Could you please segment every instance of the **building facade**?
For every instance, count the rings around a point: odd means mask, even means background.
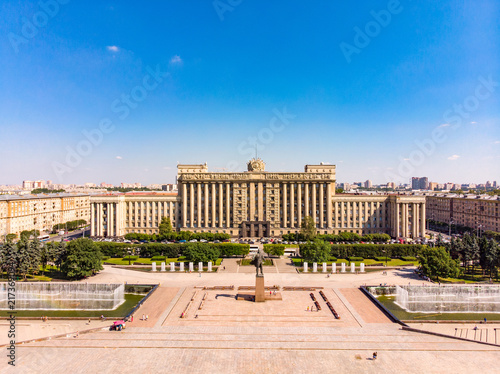
[[[445,194],[431,194],[426,196],[426,203],[427,209],[426,218],[431,220],[465,226],[477,230],[485,231],[487,230],[500,232],[500,197],[496,196],[468,194],[469,195]]]
[[[0,196],[0,235],[6,235],[12,233],[19,235],[22,231],[28,230],[38,230],[41,232],[50,232],[55,224],[64,223],[70,221],[82,219],[88,222],[90,219],[90,199],[89,195],[83,194],[72,194],[60,193],[62,194],[19,195],[8,195]]]
[[[307,216],[311,216],[320,234],[334,233],[345,231],[362,234],[373,233],[387,233],[394,237],[418,238],[425,235],[425,198],[421,196],[389,195],[361,195],[335,194],[336,170],[334,165],[306,165],[302,173],[284,173],[266,172],[264,161],[254,158],[248,164],[248,171],[239,173],[209,172],[206,164],[178,165],[178,193],[132,193],[92,196],[91,236],[121,236],[129,232],[136,232],[152,234],[157,232],[161,217],[169,216],[175,229],[197,232],[216,232],[227,233],[234,237],[275,237],[300,231],[302,219]]]

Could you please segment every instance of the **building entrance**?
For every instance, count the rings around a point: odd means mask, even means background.
[[[240,237],[270,237],[270,221],[246,221],[242,222],[240,230]]]

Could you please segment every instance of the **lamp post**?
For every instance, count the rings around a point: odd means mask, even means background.
[[[451,225],[455,223],[454,222],[452,218],[449,222],[449,237],[451,237]]]

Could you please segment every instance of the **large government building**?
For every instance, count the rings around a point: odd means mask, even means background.
[[[227,233],[234,237],[277,237],[283,234],[299,232],[303,217],[311,216],[316,225],[319,234],[346,232],[363,233],[386,233],[394,237],[419,238],[425,235],[425,196],[391,195],[361,195],[335,194],[336,170],[334,165],[306,165],[303,172],[266,172],[264,162],[260,159],[252,159],[248,164],[248,172],[209,172],[206,164],[178,165],[178,193],[128,193],[91,196],[91,235],[103,237],[110,236],[121,236],[132,232],[153,234],[157,232],[162,216],[169,216],[175,229],[197,232]]]

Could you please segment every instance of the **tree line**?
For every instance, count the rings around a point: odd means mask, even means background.
[[[27,280],[28,275],[34,276],[46,271],[48,265],[56,266],[62,276],[68,279],[79,279],[93,275],[100,270],[102,270],[102,255],[98,246],[91,240],[87,238],[80,238],[67,243],[63,242],[47,242],[41,243],[36,237],[32,240],[22,239],[16,243],[8,242],[0,247],[0,268],[4,273],[10,268],[14,268],[16,275],[24,280]]]

